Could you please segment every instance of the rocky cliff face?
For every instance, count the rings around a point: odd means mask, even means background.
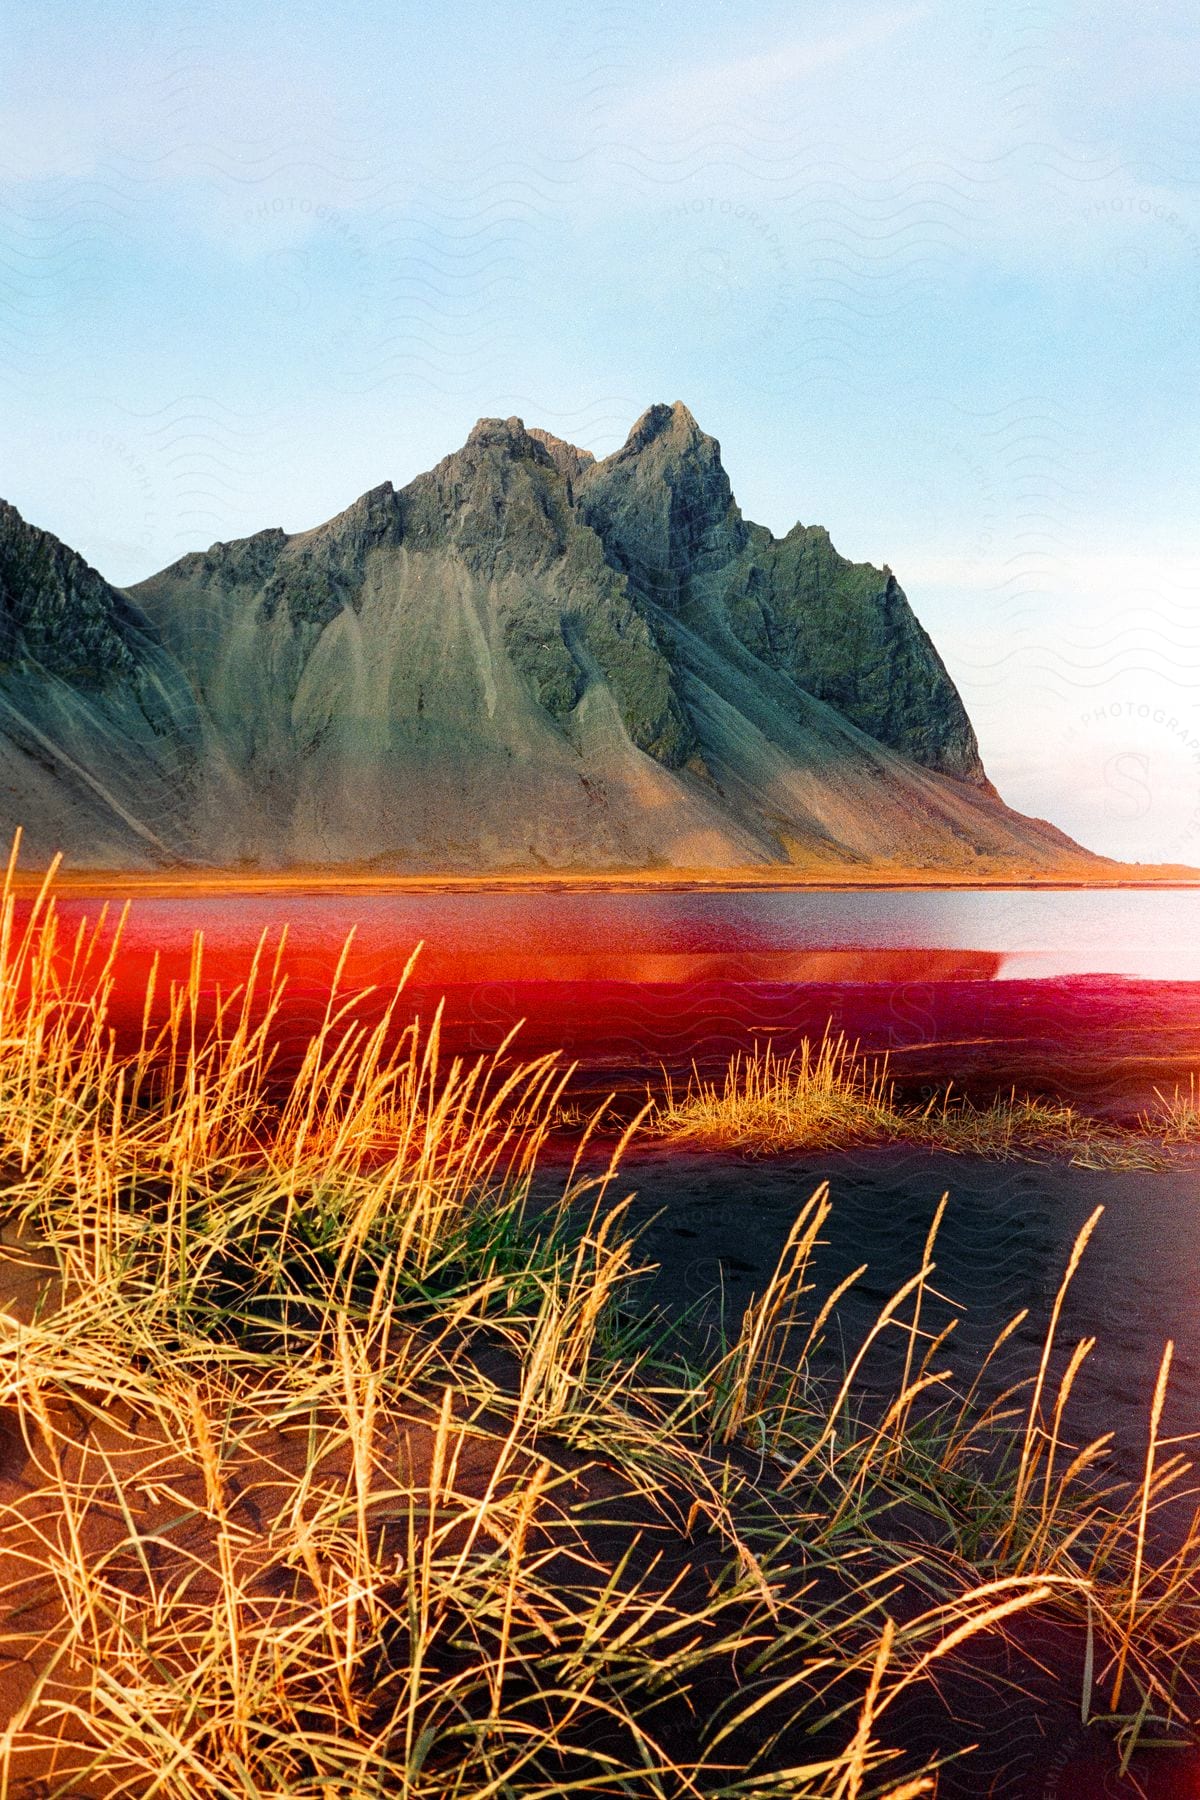
[[[599,533],[610,559],[639,594],[720,646],[731,633],[766,666],[787,675],[810,695],[828,702],[870,736],[927,766],[981,786],[986,782],[972,726],[951,679],[890,570],[849,562],[837,554],[824,527],[796,525],[783,540],[741,518],[714,438],[701,431],[686,406],[654,406],[636,423],[623,450],[586,470],[579,484],[579,515]]]
[[[215,791],[203,722],[188,681],[140,610],[55,537],[26,523],[14,507],[0,501],[0,820],[6,836],[22,825],[27,849],[44,862],[58,849],[68,849],[78,861],[141,867],[202,855],[205,845],[205,794]]]
[[[782,540],[741,518],[714,440],[681,405],[651,407],[618,452],[603,461],[517,419],[481,419],[462,448],[398,491],[386,482],[324,525],[295,535],[276,529],[188,556],[123,596],[55,539],[0,511],[0,767],[6,811],[85,863],[186,860],[283,866],[348,863],[415,869],[709,867],[791,862],[825,870],[868,862],[966,869],[1053,867],[1084,854],[1051,827],[1009,812],[987,784],[961,700],[890,572],[845,562],[819,528],[798,526]]]

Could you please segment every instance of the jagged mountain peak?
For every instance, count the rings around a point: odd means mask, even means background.
[[[701,569],[726,560],[744,546],[748,535],[721,460],[719,441],[701,430],[686,405],[657,403],[641,415],[620,450],[588,470],[579,486],[580,513],[604,541],[611,559],[646,596],[675,611],[682,583]]]
[[[96,691],[130,679],[137,671],[137,654],[131,643],[141,623],[126,600],[79,554],[50,532],[28,523],[14,505],[0,499],[0,657],[7,666],[24,668],[71,681],[86,691]]]
[[[219,841],[201,822],[206,808],[193,777],[203,758],[203,725],[187,680],[168,654],[143,611],[53,533],[28,523],[14,505],[0,501],[0,766],[1,824],[8,837],[20,825],[28,851],[43,861],[62,848],[108,866],[141,866],[195,857],[203,838]]]
[[[574,483],[589,469],[594,466],[596,460],[592,452],[575,445],[542,428],[530,426],[527,433],[546,449],[559,471],[569,483]]]
[[[505,419],[494,417],[482,417],[472,426],[463,451],[496,449],[510,456],[529,458],[550,465],[551,459],[545,445],[526,429],[524,421],[515,415]]]
[[[672,448],[683,451],[700,448],[713,451],[719,456],[719,444],[701,429],[694,416],[684,403],[678,400],[671,403],[655,402],[643,412],[631,428],[624,445],[614,454],[637,453],[656,441],[665,440]]]

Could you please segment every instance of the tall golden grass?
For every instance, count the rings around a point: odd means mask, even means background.
[[[1147,1130],[1160,1132],[1168,1144],[1192,1144],[1200,1141],[1200,1079],[1193,1073],[1189,1078],[1186,1088],[1178,1083],[1169,1096],[1156,1089],[1155,1104],[1146,1117],[1145,1123]]]
[[[1158,1140],[1181,1141],[1189,1114],[1181,1097],[1176,1097],[1174,1122],[1148,1117],[1134,1130],[1089,1116],[1057,1099],[1009,1093],[981,1106],[948,1088],[921,1106],[901,1103],[889,1077],[886,1059],[865,1054],[844,1035],[827,1033],[818,1040],[803,1039],[797,1050],[783,1058],[768,1044],[733,1056],[721,1081],[705,1080],[696,1071],[682,1091],[667,1077],[652,1113],[653,1127],[662,1137],[760,1154],[801,1149],[835,1149],[875,1143],[893,1143],[999,1159],[1064,1157],[1080,1167],[1155,1167],[1165,1160]]]
[[[1088,1345],[1059,1355],[1060,1293],[1035,1381],[1013,1389],[991,1380],[1005,1347],[964,1385],[922,1319],[937,1244],[837,1374],[821,1350],[840,1295],[812,1292],[810,1255],[831,1214],[824,1188],[802,1210],[774,1278],[708,1361],[638,1316],[638,1259],[615,1151],[598,1158],[586,1130],[572,1165],[552,1179],[538,1165],[570,1075],[551,1059],[444,1059],[438,1021],[405,1017],[403,977],[375,1024],[338,982],[295,1072],[282,1080],[271,1066],[285,994],[277,955],[261,942],[236,990],[208,1004],[199,941],[187,985],[147,999],[140,1044],[118,1055],[110,1018],[120,939],[109,926],[63,935],[49,883],[19,928],[10,871],[0,905],[0,1155],[12,1301],[0,1315],[0,1580],[6,1615],[0,1694],[0,1796],[51,1795],[468,1800],[565,1794],[902,1800],[933,1791],[935,1775],[904,1757],[903,1722],[971,1646],[1039,1611],[1078,1633],[1079,1707],[1127,1734],[1182,1730],[1196,1711],[1198,1530],[1156,1552],[1155,1518],[1187,1497],[1185,1447],[1159,1438],[1169,1363],[1152,1400],[1144,1481],[1124,1494],[1099,1474],[1105,1444],[1070,1445],[1066,1409]],[[880,1410],[860,1379],[879,1345],[896,1352],[897,1388]]]

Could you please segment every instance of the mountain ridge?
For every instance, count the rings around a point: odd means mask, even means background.
[[[277,527],[191,553],[127,590],[115,589],[58,540],[0,509],[0,807],[44,851],[56,832],[74,861],[276,868],[349,865],[414,870],[809,868],[1050,869],[1096,862],[1055,827],[1010,811],[989,784],[959,693],[891,571],[841,559],[823,527],[797,525],[781,539],[742,517],[715,440],[678,401],[647,408],[617,451],[602,460],[519,418],[478,420],[463,445],[399,489],[386,480],[321,525],[290,534]],[[39,617],[85,646],[87,666],[63,673]],[[99,791],[84,780],[92,738],[101,746]],[[36,716],[13,725],[17,693]]]

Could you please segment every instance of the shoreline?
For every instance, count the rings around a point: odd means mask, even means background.
[[[678,893],[904,891],[1186,891],[1200,888],[1200,873],[1166,868],[1160,876],[1146,870],[1137,875],[1071,876],[997,874],[969,878],[918,870],[807,875],[799,870],[769,874],[740,869],[715,872],[618,871],[493,873],[473,875],[452,872],[413,874],[334,869],[281,871],[277,873],[170,871],[66,870],[54,874],[55,893],[76,896],[203,896],[216,894],[370,894],[659,892]],[[16,870],[12,890],[21,897],[36,895],[46,880],[47,871]]]

